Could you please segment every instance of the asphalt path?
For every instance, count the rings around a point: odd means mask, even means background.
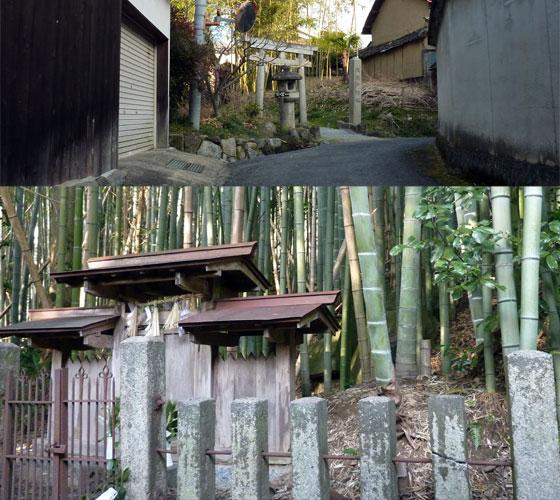
[[[231,174],[225,183],[231,185],[416,185],[435,185],[440,183],[428,173],[434,162],[435,142],[434,138],[374,138],[330,129],[322,130],[322,134],[329,142],[316,147],[272,155],[256,157],[257,158],[231,163]]]

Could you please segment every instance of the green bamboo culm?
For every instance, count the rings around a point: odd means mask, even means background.
[[[539,278],[540,256],[540,241],[543,191],[543,187],[524,187],[524,215],[521,265],[522,279],[520,321],[520,349],[537,350],[537,342],[539,319]]]
[[[351,310],[353,306],[352,301],[351,282],[348,261],[348,257],[345,260],[345,267],[342,302],[341,334],[340,337],[340,372],[339,387],[341,391],[350,386],[349,376],[350,362],[352,355],[350,348],[350,340],[352,324],[351,318],[352,312]]]
[[[502,349],[504,356],[519,349],[520,341],[516,291],[513,268],[513,253],[511,245],[511,192],[509,187],[491,187],[491,194],[492,220],[494,230],[500,234],[501,238],[496,242],[494,251],[496,274],[496,281],[499,286],[497,290],[497,301],[501,334],[502,334]]]
[[[449,309],[449,296],[446,282],[441,282],[438,287],[439,297],[439,310],[440,332],[440,350],[442,375],[449,375],[451,371],[451,357]]]
[[[351,284],[355,322],[362,382],[368,382],[372,381],[371,358],[367,329],[367,324],[362,286],[358,253],[356,245],[356,240],[354,226],[352,218],[352,207],[350,193],[348,187],[340,187],[343,213],[343,219]]]
[[[233,188],[228,186],[221,188],[223,189],[221,198],[222,204],[223,226],[223,241],[226,245],[231,242],[231,235],[232,213],[232,204]]]
[[[168,249],[172,249],[177,248],[177,227],[178,223],[177,218],[178,209],[179,187],[174,186],[171,188],[170,199],[170,216],[167,247]]]
[[[98,217],[99,215],[99,186],[92,186],[87,188],[87,198],[86,223],[86,231],[85,240],[86,246],[84,254],[86,263],[89,258],[96,257],[98,253],[99,223]],[[86,307],[94,307],[96,302],[95,297],[86,293],[85,302]]]
[[[79,186],[75,188],[74,198],[73,240],[72,257],[72,270],[80,270],[82,267],[82,252],[83,230],[83,188]],[[78,307],[80,300],[80,289],[74,286],[71,293],[71,303],[72,307]],[[122,195],[121,197],[121,207],[122,205]],[[118,188],[122,192],[122,188]]]
[[[65,271],[66,247],[67,241],[68,199],[68,188],[64,187],[59,187],[59,201],[60,199],[59,209],[57,243],[57,272]],[[64,306],[65,294],[65,285],[61,283],[57,283],[56,292],[55,307],[59,308]]]
[[[287,292],[287,279],[288,247],[288,222],[289,218],[288,207],[288,191],[289,189],[286,185],[281,188],[281,247],[280,254],[279,289],[278,293],[283,294]]]
[[[496,382],[494,352],[494,342],[493,335],[489,328],[489,325],[485,324],[483,333],[484,337],[484,359],[485,381],[487,392],[492,393],[496,392]],[[487,286],[482,286],[482,310],[484,320],[488,320],[492,314],[492,289]],[[490,220],[490,213],[489,198],[487,193],[483,193],[479,206],[480,220]],[[491,252],[485,251],[482,255],[482,263],[481,270],[483,275],[491,275],[493,259]]]
[[[296,273],[297,293],[306,293],[305,261],[305,239],[304,216],[303,187],[299,186],[293,187],[294,207],[294,220],[296,256]],[[300,347],[300,371],[302,382],[302,390],[303,396],[309,396],[311,393],[311,385],[308,346],[307,338],[304,334],[303,342]]]
[[[468,293],[469,305],[474,332],[477,346],[483,344],[484,340],[484,323],[482,303],[482,291],[480,286],[478,286]],[[478,217],[476,201],[472,196],[466,195],[462,198],[457,192],[455,198],[457,218],[459,225],[476,225],[478,221]]]
[[[122,250],[123,219],[122,215],[123,209],[123,187],[117,187],[115,193],[115,202],[114,225],[114,232],[113,251],[115,255],[119,255]],[[76,197],[75,203],[78,203],[78,197]]]
[[[376,186],[372,188],[372,199],[371,197],[373,211],[372,215],[373,217],[374,227],[378,257],[377,261],[379,266],[380,274],[383,278],[383,290],[385,295],[386,290],[385,275],[385,257],[386,253],[385,246],[385,213],[384,198],[385,188],[382,186]]]
[[[325,223],[324,258],[324,271],[322,283],[324,290],[332,290],[333,286],[333,274],[332,272],[334,237],[335,195],[335,186],[325,188],[327,192]],[[324,336],[324,393],[329,394],[332,390],[332,335],[328,331]]]
[[[165,246],[167,242],[166,236],[167,232],[167,225],[168,219],[167,215],[169,186],[161,186],[157,221],[156,249],[156,251],[160,251],[165,250]]]
[[[368,191],[366,187],[350,187],[350,192],[352,208],[352,217],[354,225],[357,251],[358,255],[367,323],[367,327],[371,356],[376,382],[381,385],[386,385],[394,379],[394,368],[391,353],[389,335],[386,316],[384,292],[384,278],[379,262],[382,257],[378,253],[375,233],[371,214],[369,210]]]
[[[414,377],[417,373],[416,350],[418,305],[420,301],[420,254],[417,249],[406,247],[402,251],[401,268],[401,280],[398,315],[396,369],[398,376],[403,377]],[[405,193],[403,231],[403,244],[407,245],[413,240],[419,241],[421,236],[421,222],[413,216],[420,202],[422,187],[405,187]]]

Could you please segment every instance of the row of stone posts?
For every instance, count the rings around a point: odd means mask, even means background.
[[[161,451],[165,446],[163,403],[165,372],[164,344],[160,337],[132,337],[122,343],[121,420],[121,462],[130,472],[130,480],[126,486],[128,499],[157,498],[165,493],[165,461]],[[507,370],[512,438],[513,475],[516,499],[534,499],[534,485],[538,485],[540,500],[556,499],[560,462],[552,357],[547,353],[535,351],[519,351],[508,355]],[[428,406],[435,496],[437,500],[471,498],[466,438],[466,427],[463,397],[442,395],[429,397]],[[327,454],[327,404],[325,399],[310,397],[290,402],[291,458],[293,477],[293,499],[320,500],[329,498],[329,480]],[[214,456],[206,451],[214,449],[215,403],[212,399],[178,401],[178,450],[177,493],[179,499],[213,499],[215,488]],[[397,498],[395,405],[392,399],[375,396],[359,401],[361,498]],[[237,399],[231,405],[232,437],[232,499],[260,499],[269,497],[268,465],[267,402],[258,398]]]

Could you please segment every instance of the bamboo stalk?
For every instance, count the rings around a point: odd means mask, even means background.
[[[370,350],[368,339],[364,300],[362,292],[362,284],[354,227],[352,219],[352,208],[350,195],[348,187],[340,187],[342,202],[345,236],[351,281],[352,293],[356,326],[358,341],[358,349],[362,374],[362,380],[369,383],[372,379]]]
[[[294,186],[293,190],[294,196],[294,230],[296,253],[296,269],[297,293],[306,293],[305,261],[305,244],[304,237],[305,233],[304,222],[303,189],[301,186]],[[311,386],[307,335],[304,335],[303,342],[300,347],[300,373],[302,380],[302,392],[305,397],[311,395]]]
[[[499,287],[497,291],[497,299],[501,333],[502,337],[502,348],[504,356],[519,349],[520,345],[519,325],[517,307],[517,300],[513,269],[513,253],[510,241],[512,228],[511,223],[511,192],[509,187],[491,187],[492,220],[495,231],[501,234],[501,238],[496,243],[494,252],[496,273],[496,280]]]
[[[376,382],[381,385],[386,385],[394,379],[394,368],[391,353],[389,335],[386,316],[384,292],[384,275],[381,271],[382,267],[379,262],[382,258],[378,251],[372,216],[369,209],[367,187],[351,187],[350,192],[352,211],[352,217],[354,225],[356,245],[362,282],[362,290],[367,320],[367,328],[372,361]]]
[[[524,216],[521,266],[521,283],[520,340],[520,348],[537,350],[537,342],[539,319],[539,283],[540,249],[541,217],[542,211],[543,187],[524,187]]]
[[[420,300],[419,276],[420,272],[420,256],[418,250],[407,247],[402,252],[400,299],[399,299],[397,341],[396,370],[398,375],[404,377],[412,377],[417,375],[416,353],[418,304]],[[405,203],[403,233],[403,244],[407,244],[413,239],[419,242],[421,235],[421,224],[419,220],[413,217],[421,197],[422,187],[405,187]]]

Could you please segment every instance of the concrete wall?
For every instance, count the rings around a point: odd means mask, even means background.
[[[170,38],[170,4],[169,0],[128,0],[135,8],[139,10],[141,14],[149,20],[166,38]]]
[[[364,77],[376,78],[405,79],[420,78],[424,75],[423,60],[423,52],[425,45],[425,40],[419,40],[386,52],[363,59],[363,69]]]
[[[424,0],[385,0],[372,27],[372,37],[374,45],[379,45],[398,38],[415,31],[426,26],[425,18],[429,17],[429,4]]]
[[[447,0],[439,33],[437,49],[438,81],[439,132],[452,148],[475,150],[523,162],[548,166],[558,165],[558,124],[559,0],[518,0],[514,2]],[[493,166],[505,172],[491,172],[490,176],[516,183],[506,164]],[[556,172],[549,168],[544,175]]]

